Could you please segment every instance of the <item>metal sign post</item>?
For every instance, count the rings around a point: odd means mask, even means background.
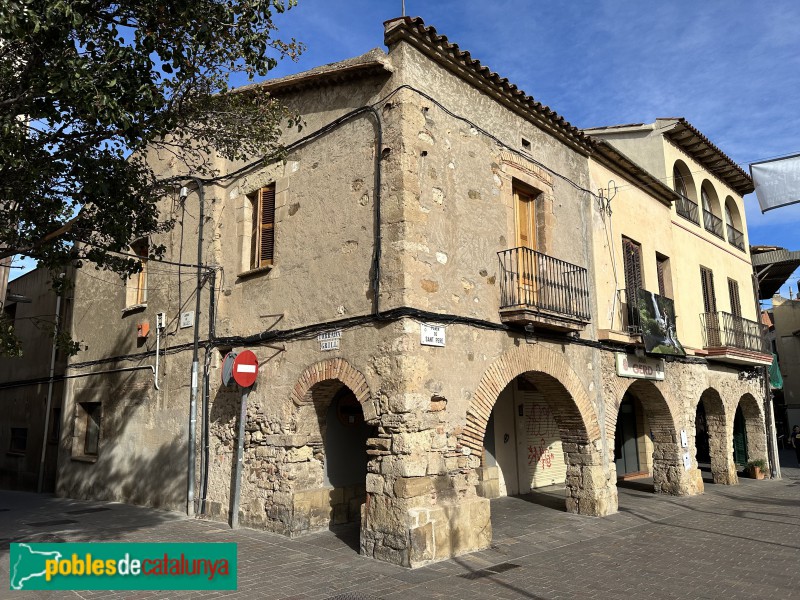
[[[251,387],[256,382],[258,371],[258,360],[253,352],[247,350],[234,356],[232,363],[232,376],[242,389],[242,395],[239,419],[233,493],[231,512],[231,528],[238,528],[241,484],[241,477],[243,466],[243,457],[245,428],[247,416],[247,401]],[[230,374],[225,382],[230,353],[226,358],[223,368],[223,383],[230,383]]]

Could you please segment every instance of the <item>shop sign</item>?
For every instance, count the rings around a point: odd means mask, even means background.
[[[665,363],[664,359],[656,359],[649,357],[639,357],[633,354],[615,353],[616,359],[616,371],[618,376],[623,377],[663,381],[665,376]]]

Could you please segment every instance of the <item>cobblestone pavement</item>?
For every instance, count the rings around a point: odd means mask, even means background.
[[[351,528],[290,540],[273,534],[246,529],[232,531],[222,524],[187,518],[179,514],[112,503],[76,501],[16,492],[0,492],[0,598],[126,598],[137,599],[211,597],[299,600],[350,599],[355,600],[433,598],[623,599],[646,598],[785,598],[796,595],[800,581],[800,474],[792,453],[784,453],[782,481],[741,480],[740,485],[730,487],[707,484],[705,495],[687,498],[654,495],[644,479],[620,487],[620,512],[602,519],[563,513],[563,492],[546,491],[523,497],[492,501],[494,540],[490,549],[411,571],[364,558],[356,553],[358,532]],[[23,541],[104,541],[159,542],[232,541],[238,543],[239,589],[235,592],[9,592],[8,542]]]

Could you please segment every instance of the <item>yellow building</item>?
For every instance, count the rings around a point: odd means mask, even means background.
[[[585,131],[598,143],[598,150],[589,160],[591,188],[600,191],[592,212],[592,222],[598,339],[614,345],[624,344],[628,354],[618,353],[616,372],[604,385],[615,388],[614,380],[633,375],[621,372],[620,361],[654,369],[660,386],[673,389],[674,402],[670,409],[687,427],[681,434],[684,447],[688,449],[694,437],[694,452],[686,452],[687,466],[709,463],[715,482],[734,482],[736,466],[764,452],[764,434],[758,416],[763,410],[755,396],[741,396],[732,383],[755,375],[751,368],[771,364],[771,354],[761,324],[757,322],[757,307],[753,284],[753,270],[747,240],[743,195],[754,190],[749,176],[693,126],[680,117],[646,123],[592,129]],[[652,476],[656,462],[651,424],[656,415],[646,399],[627,393],[618,406],[614,422],[614,453],[618,477]]]

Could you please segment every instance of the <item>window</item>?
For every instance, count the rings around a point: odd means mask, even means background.
[[[638,290],[643,288],[642,266],[641,253],[641,244],[623,236],[622,241],[627,311],[628,315],[628,328],[630,333],[639,333],[638,297]]]
[[[685,182],[683,177],[677,165],[673,168],[674,187],[676,192],[681,196],[685,198],[688,198],[687,190]]]
[[[254,269],[272,265],[274,258],[275,230],[275,202],[276,196],[275,185],[273,184],[259,190],[250,197],[252,208],[252,225],[250,259],[250,268]]]
[[[51,413],[50,432],[49,439],[50,443],[58,443],[60,435],[60,430],[61,408],[53,408]]]
[[[517,234],[517,246],[537,250],[537,231],[536,204],[537,194],[533,192],[515,185],[513,190],[516,207]]]
[[[703,297],[704,313],[716,313],[717,310],[713,279],[713,273],[710,269],[701,266],[701,282]]]
[[[143,304],[147,302],[147,268],[149,252],[149,244],[147,239],[141,239],[131,245],[131,251],[139,257],[141,265],[141,271],[132,275],[128,280],[126,294],[126,306],[134,306]]]
[[[100,432],[101,414],[101,403],[97,402],[80,403],[80,420],[82,420],[83,432],[83,444],[82,453],[87,456],[96,456],[98,452]]]
[[[28,431],[27,428],[17,428],[11,427],[11,437],[9,449],[9,452],[17,454],[25,454],[27,447],[27,435]]]
[[[738,282],[729,278],[728,281],[728,286],[730,302],[731,312],[735,317],[742,317]]]
[[[656,252],[656,261],[659,295],[668,298],[672,298],[672,286],[670,270],[670,263],[669,258]]]
[[[705,343],[706,347],[719,347],[721,344],[721,339],[720,320],[717,311],[715,294],[714,290],[713,273],[710,269],[701,266],[701,283],[703,298],[704,313],[702,317],[705,327]]]

